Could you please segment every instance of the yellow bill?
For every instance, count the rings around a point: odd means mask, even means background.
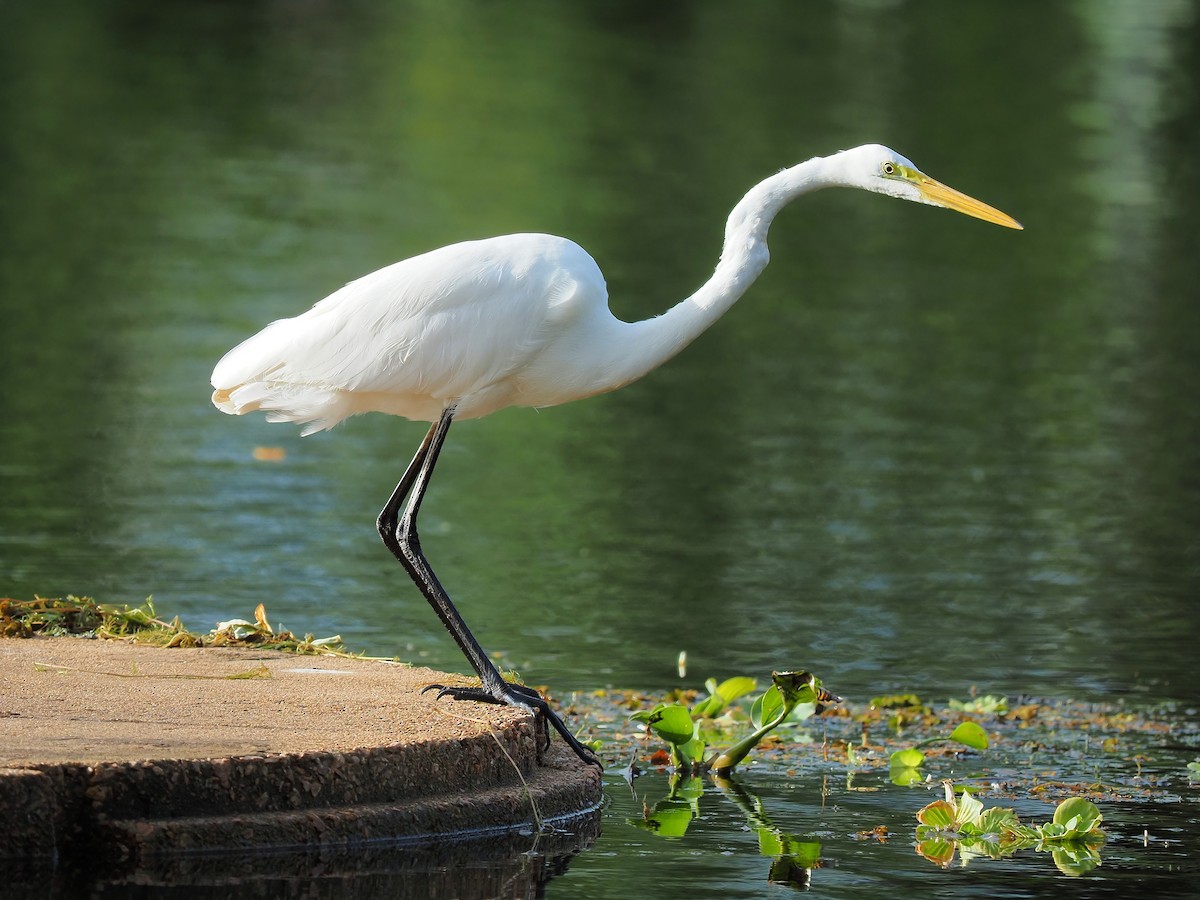
[[[932,203],[1002,226],[1023,231],[1023,226],[1010,216],[995,208],[920,173],[914,182],[924,199]]]

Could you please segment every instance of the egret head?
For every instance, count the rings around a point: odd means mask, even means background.
[[[1020,230],[1024,227],[1010,216],[984,203],[943,184],[923,173],[907,158],[882,145],[871,144],[844,151],[829,159],[837,161],[838,174],[846,185],[909,200],[951,209],[996,224]]]

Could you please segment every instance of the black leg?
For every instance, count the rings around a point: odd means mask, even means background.
[[[430,429],[377,520],[377,527],[383,542],[406,570],[452,636],[481,680],[481,687],[458,687],[430,686],[442,696],[511,705],[529,710],[542,718],[557,731],[583,761],[604,768],[595,755],[578,741],[538,692],[524,686],[506,682],[472,634],[433,572],[421,549],[416,524],[417,516],[441,448],[453,418],[452,407]]]

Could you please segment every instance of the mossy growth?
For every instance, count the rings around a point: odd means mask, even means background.
[[[235,646],[282,650],[304,654],[354,655],[346,650],[339,636],[316,638],[310,634],[299,637],[284,629],[273,628],[268,621],[264,605],[257,605],[253,621],[234,619],[219,623],[212,631],[202,634],[188,630],[177,616],[168,622],[158,616],[151,597],[139,606],[99,603],[91,598],[69,596],[61,598],[36,598],[28,601],[0,597],[0,637],[27,638],[38,636],[73,636],[96,639],[127,640],[147,645],[167,647],[202,647]]]

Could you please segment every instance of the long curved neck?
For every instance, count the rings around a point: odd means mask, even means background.
[[[723,315],[745,292],[770,262],[766,236],[773,219],[784,206],[804,193],[836,183],[825,176],[825,158],[817,157],[768,177],[751,189],[733,209],[726,223],[724,244],[720,259],[711,278],[694,293],[657,317],[625,325],[622,383],[632,381],[669,359],[693,341]]]

